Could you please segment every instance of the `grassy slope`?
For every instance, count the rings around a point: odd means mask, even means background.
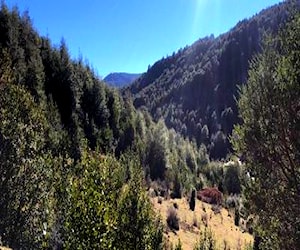
[[[211,229],[217,242],[218,249],[225,249],[224,243],[226,244],[228,249],[243,249],[247,243],[253,242],[253,236],[244,232],[238,227],[234,225],[234,216],[229,214],[228,210],[222,208],[221,213],[219,214],[214,214],[210,205],[197,200],[195,210],[194,212],[190,210],[186,198],[170,200],[163,200],[161,204],[158,203],[158,198],[156,197],[151,199],[155,209],[161,215],[165,228],[165,237],[175,246],[180,238],[184,250],[194,249],[193,248],[199,238],[199,234],[200,230],[204,230],[205,225],[202,219],[206,213],[208,227]],[[180,219],[180,230],[175,232],[168,229],[166,222],[168,208],[172,206],[175,202],[178,206],[177,213]],[[193,225],[195,220],[195,217],[198,225],[197,227]]]

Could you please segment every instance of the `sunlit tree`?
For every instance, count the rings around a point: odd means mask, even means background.
[[[238,105],[243,123],[235,128],[234,142],[235,148],[245,160],[248,173],[250,177],[246,191],[246,195],[250,211],[258,215],[258,224],[256,232],[261,238],[260,247],[266,249],[297,249],[300,244],[300,162],[300,117],[299,112],[300,106],[300,17],[298,13],[282,32],[278,38],[268,39],[262,53],[253,60],[250,70],[248,84],[242,88]]]

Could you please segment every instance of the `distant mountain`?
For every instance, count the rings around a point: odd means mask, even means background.
[[[110,85],[117,87],[123,87],[128,85],[134,81],[139,77],[141,76],[141,74],[123,73],[111,73],[105,77],[104,80],[104,81]]]
[[[212,36],[201,39],[168,57],[158,61],[144,74],[124,90],[123,94],[132,95],[135,108],[145,108],[151,113],[155,120],[164,119],[167,126],[174,129],[186,137],[196,141],[198,145],[205,144],[212,158],[224,158],[231,148],[228,138],[232,131],[234,124],[238,123],[238,113],[235,99],[238,95],[238,85],[246,83],[248,75],[249,62],[261,49],[262,42],[265,36],[266,32],[275,34],[286,21],[289,15],[290,1],[286,1],[262,11],[253,17],[240,22],[228,32],[216,38]]]

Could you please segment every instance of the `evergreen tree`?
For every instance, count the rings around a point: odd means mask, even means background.
[[[248,83],[241,91],[241,96],[238,103],[243,124],[235,128],[234,142],[235,148],[246,161],[246,170],[250,176],[246,192],[250,211],[258,215],[257,234],[261,237],[260,248],[265,249],[297,249],[300,244],[300,208],[299,204],[300,196],[300,140],[300,131],[299,127],[300,121],[299,111],[300,107],[300,41],[300,15],[296,14],[292,20],[281,33],[279,37],[267,41],[263,51],[252,63]]]

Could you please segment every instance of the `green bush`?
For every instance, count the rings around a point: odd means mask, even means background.
[[[179,239],[177,244],[174,249],[175,250],[183,250],[182,245],[180,239]]]
[[[204,233],[202,230],[200,233],[200,237],[194,248],[194,250],[215,250],[217,249],[216,245],[216,241],[210,229],[205,228]]]
[[[241,192],[241,188],[240,171],[240,167],[237,165],[230,165],[228,166],[227,166],[224,177],[224,181],[223,186],[225,190],[228,194],[240,194]]]
[[[246,170],[249,176],[248,180],[245,184],[244,194],[246,198],[248,212],[258,216],[255,232],[260,241],[258,245],[260,249],[299,249],[300,235],[299,227],[300,223],[299,211],[300,189],[300,173],[299,168],[300,164],[299,149],[300,121],[299,110],[300,104],[299,100],[300,94],[299,82],[300,76],[300,18],[298,1],[289,1],[290,5],[289,22],[282,29],[277,37],[267,37],[262,48],[262,53],[254,58],[250,66],[248,82],[241,89],[238,103],[240,116],[242,123],[236,126],[233,133],[232,142],[237,153],[243,157],[246,164]]]
[[[51,197],[51,177],[53,173],[51,168],[54,164],[55,159],[47,152],[46,143],[48,135],[48,129],[44,112],[34,101],[32,97],[24,88],[10,84],[1,86],[0,95],[0,186],[1,193],[0,200],[0,234],[3,243],[17,249],[21,248],[26,249],[41,248],[48,236],[44,227],[49,227],[49,214],[45,211],[51,211],[50,207]]]
[[[70,178],[69,201],[70,206],[65,223],[66,232],[65,249],[160,249],[162,242],[162,227],[160,222],[156,218],[152,210],[151,205],[142,184],[142,175],[135,161],[129,161],[126,166],[123,159],[121,162],[110,156],[102,156],[94,152],[85,152],[84,150],[81,161],[77,164],[78,176]]]

